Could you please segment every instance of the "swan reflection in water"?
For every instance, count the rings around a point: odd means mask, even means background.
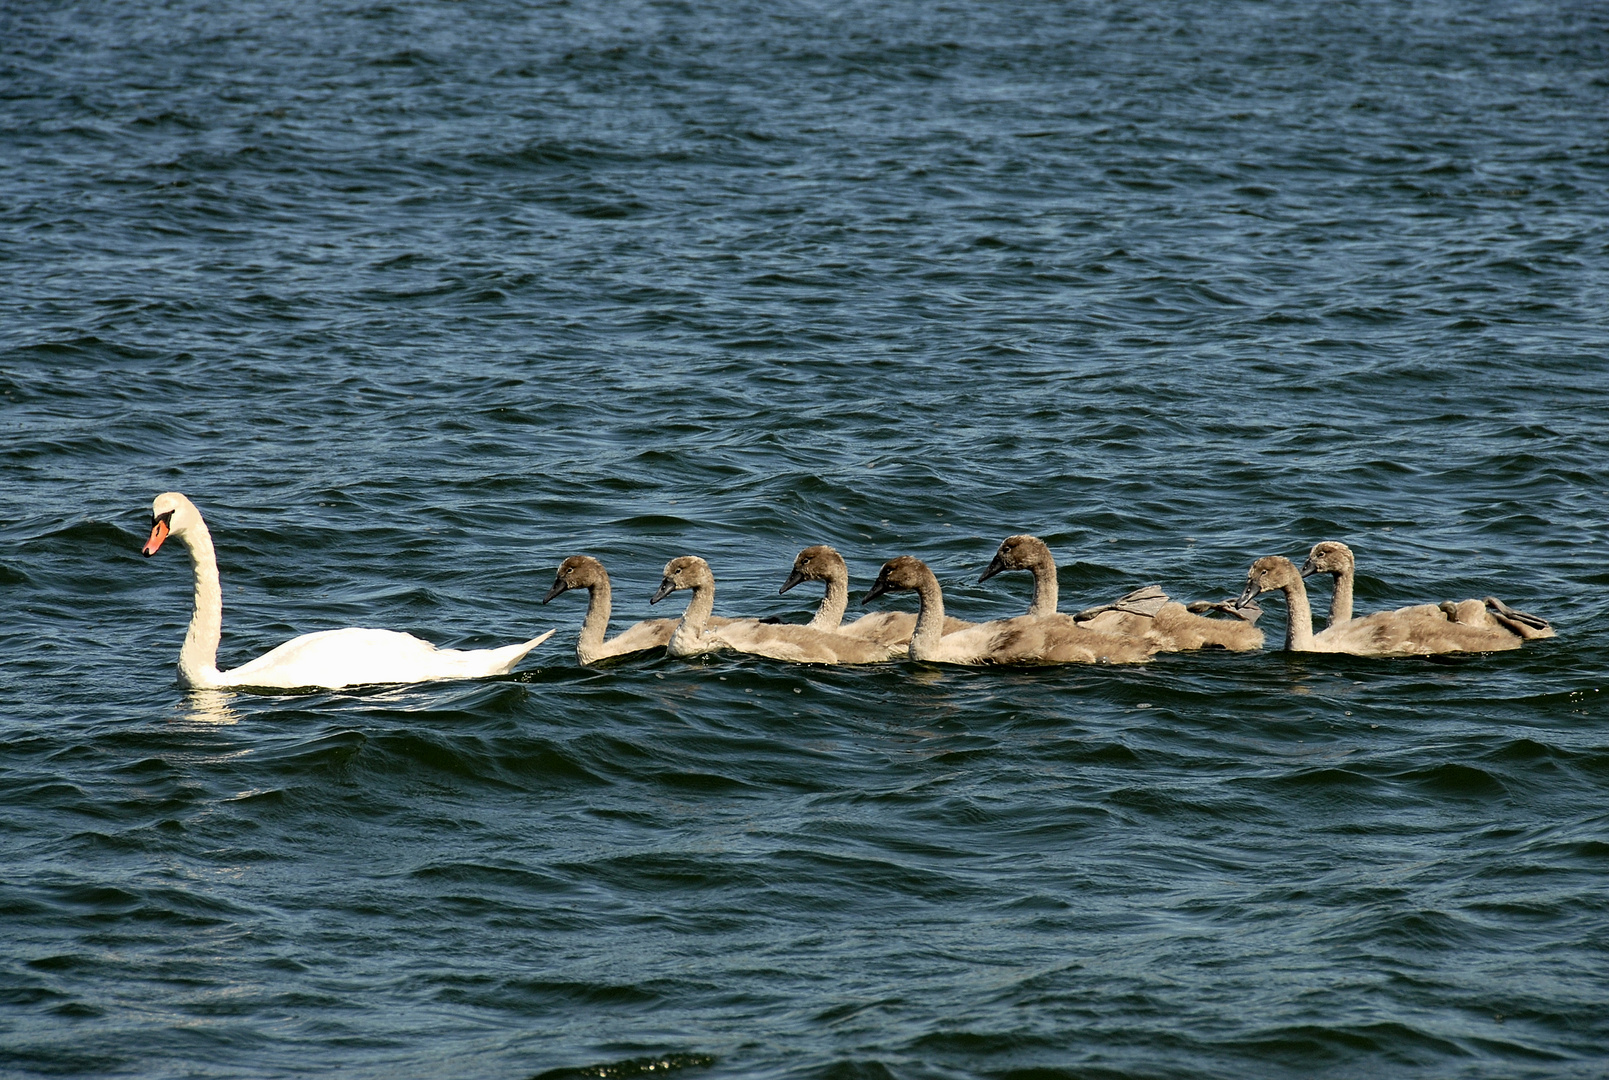
[[[178,704],[176,722],[210,725],[233,724],[239,723],[243,716],[232,707],[235,695],[226,691],[206,689],[190,691]]]

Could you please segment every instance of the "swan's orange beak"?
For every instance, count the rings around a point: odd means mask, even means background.
[[[167,518],[163,517],[153,520],[150,536],[148,540],[141,550],[143,555],[148,557],[156,553],[168,535],[170,530]]]

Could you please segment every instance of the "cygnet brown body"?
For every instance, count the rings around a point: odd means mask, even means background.
[[[1301,573],[1290,560],[1275,555],[1257,559],[1251,566],[1241,600],[1248,600],[1260,593],[1277,589],[1285,593],[1288,609],[1286,649],[1292,651],[1321,652],[1371,656],[1418,655],[1516,649],[1527,639],[1553,636],[1553,630],[1542,620],[1511,609],[1496,598],[1418,605],[1347,620],[1314,635],[1311,612]]]
[[[783,594],[802,582],[819,581],[825,583],[826,591],[814,618],[806,625],[815,630],[864,639],[888,646],[908,645],[915,628],[917,615],[908,612],[882,611],[869,613],[846,625],[841,622],[847,607],[849,576],[846,563],[835,549],[827,545],[814,545],[801,551],[796,558],[789,576],[778,591]],[[972,623],[946,616],[943,633],[950,633],[970,627]]]
[[[588,606],[576,647],[577,661],[584,666],[608,659],[667,646],[678,620],[668,618],[644,620],[634,624],[611,639],[605,640],[611,614],[612,600],[610,580],[604,566],[596,559],[585,555],[568,557],[558,568],[553,586],[541,603],[546,604],[568,590],[585,588],[589,595]],[[712,618],[710,625],[721,625],[729,620]]]
[[[1156,644],[1142,637],[1113,635],[1087,628],[1062,615],[1028,615],[982,623],[948,635],[940,633],[944,618],[942,594],[937,578],[925,564],[911,556],[902,556],[885,563],[874,586],[867,594],[863,603],[891,591],[917,591],[920,604],[915,631],[910,644],[910,658],[926,662],[978,665],[993,664],[1138,663],[1147,661],[1156,650]]]
[[[656,603],[678,589],[692,590],[689,605],[667,643],[667,655],[683,657],[724,650],[735,651],[798,663],[835,664],[857,664],[883,662],[906,655],[906,648],[825,632],[804,626],[760,622],[755,619],[730,620],[720,627],[711,625],[715,578],[706,561],[696,556],[682,556],[666,564],[661,585],[650,601]]]
[[[1079,624],[1093,630],[1125,636],[1144,636],[1157,644],[1157,651],[1170,652],[1215,648],[1244,651],[1261,648],[1265,637],[1246,616],[1218,620],[1193,612],[1184,605],[1170,600],[1155,585],[1133,592],[1113,604],[1087,610],[1073,617]],[[1023,570],[1033,572],[1036,593],[1028,614],[1032,616],[1055,614],[1058,601],[1058,586],[1055,562],[1047,545],[1037,537],[1023,534],[1005,538],[979,582],[1004,571]]]

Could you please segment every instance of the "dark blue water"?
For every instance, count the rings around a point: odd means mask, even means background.
[[[0,1074],[154,1077],[630,1077],[1599,1077],[1609,1068],[1609,719],[1604,703],[1609,451],[1609,19],[1595,4],[1206,3],[257,3],[24,3],[0,10],[0,628]],[[1015,615],[1028,601],[1021,574],[974,585],[1001,536],[1027,530],[1052,544],[1067,611],[1153,580],[1186,600],[1235,594],[1252,558],[1340,538],[1359,554],[1359,611],[1491,594],[1552,619],[1560,635],[1513,653],[1430,662],[1254,654],[1168,656],[1140,669],[816,669],[733,658],[575,666],[576,596],[539,606],[562,557],[590,552],[614,573],[617,624],[641,618],[667,558],[703,554],[719,577],[718,612],[805,618],[815,596],[775,593],[800,546],[832,542],[849,558],[857,594],[893,554],[927,559],[963,618]],[[139,558],[154,494],[186,491],[209,518],[225,583],[224,667],[313,629],[382,625],[468,648],[562,630],[506,680],[300,696],[185,694],[173,682],[191,596],[182,549]]]

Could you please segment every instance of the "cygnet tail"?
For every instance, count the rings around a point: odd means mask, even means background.
[[[1073,617],[1076,623],[1088,621],[1108,611],[1116,611],[1148,617],[1154,617],[1168,601],[1168,597],[1157,585],[1149,585],[1129,592],[1111,603],[1086,609],[1077,613]]]

